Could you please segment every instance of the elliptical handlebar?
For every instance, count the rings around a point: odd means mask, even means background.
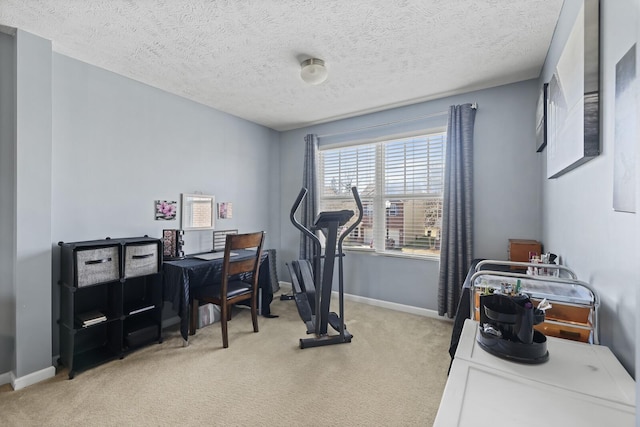
[[[294,226],[302,232],[308,237],[312,239],[316,245],[320,246],[321,242],[317,236],[303,225],[299,223],[295,217],[295,214],[307,194],[308,190],[304,187],[302,187],[292,207],[290,214],[290,219]]]
[[[342,248],[342,244],[344,239],[359,225],[362,220],[363,216],[363,207],[356,187],[354,185],[351,189],[359,212],[358,218],[346,231],[342,233],[338,241],[338,253],[341,254],[343,253]]]
[[[294,226],[310,238],[317,244],[320,245],[321,243],[318,237],[312,232],[304,226],[295,218],[295,214],[309,191],[304,187],[302,187],[290,211],[290,219]],[[356,187],[355,186],[351,188],[359,212],[357,220],[344,232],[341,235],[338,241],[338,253],[342,254],[342,244],[345,238],[361,223],[363,216],[363,206]]]

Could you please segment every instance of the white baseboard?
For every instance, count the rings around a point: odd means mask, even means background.
[[[396,303],[348,294],[344,294],[344,299],[369,305],[393,310],[437,319],[447,321],[454,321],[450,319],[444,316],[440,316],[437,311],[423,308]],[[281,293],[285,293],[291,290],[291,283],[280,281]],[[335,291],[331,292],[335,295],[339,293]]]
[[[54,366],[50,366],[41,370],[28,374],[17,379],[12,371],[10,374],[11,378],[11,383],[14,390],[18,390],[45,380],[51,378],[55,376],[56,371]]]
[[[344,294],[344,299],[369,305],[393,310],[427,317],[436,318],[440,320],[452,320],[438,315],[437,311],[423,308],[396,303],[348,294]],[[337,292],[332,292],[337,295]]]

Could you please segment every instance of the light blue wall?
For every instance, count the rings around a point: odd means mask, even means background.
[[[271,229],[267,213],[271,210],[270,179],[277,174],[278,168],[271,153],[277,149],[277,132],[70,58],[54,53],[53,60],[54,83],[53,88],[54,120],[53,226],[54,241],[68,241],[147,234],[160,237],[162,228],[179,228],[180,221],[154,221],[154,200],[179,200],[180,192],[198,192],[215,195],[218,202],[233,202],[233,219],[217,220],[216,228]],[[192,247],[200,232],[195,232],[184,238]]]
[[[15,273],[14,269],[15,257],[15,209],[15,74],[15,37],[0,32],[0,182],[0,272],[0,337],[0,375],[10,372],[14,366],[15,342]]]
[[[449,105],[478,102],[475,129],[474,156],[474,183],[475,187],[474,212],[475,229],[474,257],[506,259],[508,238],[528,238],[539,239],[541,235],[541,184],[539,178],[541,171],[540,155],[535,153],[535,112],[538,90],[538,82],[531,80],[523,82],[399,108],[350,119],[284,132],[281,138],[281,163],[286,170],[281,176],[281,230],[280,271],[285,281],[290,279],[283,263],[297,258],[299,234],[289,222],[288,213],[302,185],[302,161],[304,154],[304,134],[329,135],[387,123],[393,123],[420,116],[432,116],[424,120],[426,128],[433,125],[435,115],[448,109]],[[439,264],[437,260],[419,260],[351,252],[345,258],[345,293],[382,300],[424,309],[437,310],[437,283]],[[378,133],[388,132],[399,133],[416,128],[416,122],[412,121],[378,129]]]
[[[549,180],[542,178],[544,195],[544,240],[563,258],[564,262],[578,274],[579,278],[592,284],[598,292],[602,300],[600,333],[602,344],[609,346],[631,374],[635,372],[636,333],[635,328],[637,307],[635,293],[640,282],[640,252],[638,244],[640,240],[640,212],[633,214],[614,211],[612,206],[614,129],[615,117],[615,65],[634,43],[638,42],[638,18],[633,9],[638,7],[634,0],[601,1],[601,65],[602,151],[601,155],[557,179]],[[579,2],[565,2],[559,24],[541,76],[541,81],[549,81],[578,11]],[[640,170],[640,162],[636,159],[636,173]]]
[[[51,254],[51,151],[52,109],[51,102],[51,42],[18,29],[16,36],[16,158],[15,171],[16,175],[15,222],[15,299],[16,303],[15,358],[15,376],[19,378],[44,369],[53,370],[50,355],[51,339],[49,322],[51,318],[50,288]]]
[[[0,375],[2,382],[12,382],[15,388],[21,388],[54,375],[51,357],[51,198],[51,135],[52,129],[51,96],[51,42],[20,30],[14,31],[5,27],[0,35],[0,95],[1,128],[0,133],[0,216],[1,256],[2,278],[0,282]]]

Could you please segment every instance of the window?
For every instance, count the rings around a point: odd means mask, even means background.
[[[344,242],[345,247],[369,249],[377,252],[429,256],[439,256],[442,219],[442,203],[444,184],[445,133],[441,132],[418,136],[319,151],[320,191],[320,211],[348,209],[356,210],[350,188],[356,186],[362,200],[364,213],[362,223]],[[345,231],[356,218],[355,214],[351,221],[343,227]]]

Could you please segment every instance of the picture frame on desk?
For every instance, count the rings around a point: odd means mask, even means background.
[[[183,239],[184,235],[184,231],[179,229],[163,229],[163,260],[170,260],[183,259],[185,256],[183,249],[184,242]]]
[[[213,251],[216,252],[225,250],[226,236],[229,234],[238,234],[238,229],[230,229],[226,230],[219,230],[213,231]]]

